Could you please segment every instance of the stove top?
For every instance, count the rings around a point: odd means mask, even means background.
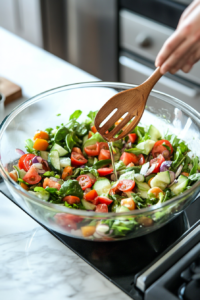
[[[160,281],[175,264],[185,255],[189,255],[191,261],[190,253],[197,244],[200,243],[200,220],[198,222],[200,209],[200,197],[185,211],[181,213],[173,220],[161,228],[145,236],[123,241],[109,242],[95,242],[76,239],[65,236],[49,229],[40,224],[43,227],[79,256],[104,276],[132,298],[136,300],[140,300],[161,299],[154,292],[159,287],[163,288],[164,294],[168,295],[168,290],[166,290],[166,281]],[[177,280],[176,293],[173,299],[188,299],[186,298],[180,298],[180,289],[184,281],[180,280],[182,272],[194,261],[184,265],[183,269],[176,267],[180,271],[177,275]],[[0,182],[0,188],[1,192],[17,205],[3,182]],[[169,299],[169,297],[161,300]],[[177,284],[181,281],[181,284]]]

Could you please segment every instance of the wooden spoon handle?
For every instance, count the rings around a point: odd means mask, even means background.
[[[150,92],[159,79],[164,75],[160,73],[160,67],[158,67],[148,79],[144,82],[143,82],[141,86],[145,85],[144,86],[145,90],[148,90],[149,94]]]

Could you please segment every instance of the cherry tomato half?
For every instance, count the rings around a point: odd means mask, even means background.
[[[143,155],[144,154],[140,154],[136,157],[138,157],[138,165],[143,165],[145,163],[145,159]]]
[[[124,163],[126,165],[130,164],[132,161],[135,165],[136,164],[138,163],[138,159],[136,155],[132,153],[130,153],[124,152],[120,158],[120,161],[121,159]]]
[[[37,172],[34,166],[31,166],[27,173],[26,174],[23,178],[24,181],[30,184],[35,184],[39,183],[39,182],[42,178]]]
[[[100,142],[99,144],[100,150],[102,149],[106,150],[110,150],[109,149],[108,143],[104,142]]]
[[[87,175],[80,175],[76,180],[78,181],[83,191],[84,190],[87,188],[90,188],[92,185],[91,178]]]
[[[70,204],[73,205],[71,204],[75,204],[80,203],[80,198],[76,196],[70,195],[68,196],[66,196],[61,200],[65,202],[65,201]]]
[[[171,144],[168,140],[161,140],[157,141],[154,145],[153,150],[152,148],[152,153],[153,157],[157,157],[158,155],[163,153],[164,151],[169,150],[168,148],[170,148],[170,155],[173,153],[173,148]],[[166,145],[167,147],[164,146]]]
[[[95,212],[106,213],[108,212],[108,206],[105,204],[98,204],[96,207],[96,208]]]
[[[113,171],[113,169],[107,168],[102,168],[97,170],[100,176],[105,176],[111,174]]]
[[[129,139],[132,144],[134,144],[137,139],[137,134],[135,133],[130,133],[132,134],[128,134]]]
[[[160,167],[161,165],[165,160],[163,156],[162,155],[161,153],[160,155],[159,155],[155,158],[151,160],[150,161],[150,166],[153,167],[154,165],[154,169],[152,168],[153,169],[151,173],[158,173],[160,171]]]
[[[124,192],[127,192],[133,190],[133,189],[135,186],[135,181],[127,179],[122,179],[124,180],[120,180],[117,186],[118,189]]]
[[[28,171],[30,168],[32,164],[32,159],[37,155],[31,154],[24,154],[24,156],[23,154],[19,160],[18,164],[20,169],[25,169],[23,170]]]
[[[97,142],[96,144],[85,147],[84,150],[88,156],[95,156],[99,155],[100,147],[99,148],[99,143]]]
[[[104,204],[109,205],[114,201],[106,197],[100,196],[99,196],[95,199],[99,205],[100,202],[100,204]]]
[[[87,159],[81,154],[74,152],[72,152],[71,155],[71,162],[73,166],[79,166],[87,163]]]
[[[101,149],[98,157],[99,160],[103,160],[110,159],[111,158],[110,151],[109,150]]]

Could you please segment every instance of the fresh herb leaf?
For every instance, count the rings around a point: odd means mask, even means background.
[[[46,187],[45,190],[49,192],[51,194],[56,194],[54,193],[58,194],[58,190],[55,188]]]
[[[138,155],[144,152],[143,151],[143,150],[136,148],[132,148],[130,149],[125,149],[125,152],[132,153],[136,154],[134,155]]]
[[[27,139],[26,141],[25,139],[25,147],[28,153],[37,154],[37,152],[33,147],[34,143],[31,139]]]
[[[55,116],[60,116],[62,114],[59,113]]]
[[[194,181],[199,181],[200,179],[200,173],[195,173],[197,174],[193,174],[188,177],[189,180]]]
[[[77,204],[71,204],[73,205],[68,204],[65,200],[65,203],[64,203],[66,207],[74,209],[86,210],[82,203],[81,202]]]
[[[46,177],[54,177],[55,175],[54,171],[48,171],[44,173],[43,176]]]
[[[147,204],[146,200],[143,199],[136,194],[135,193],[131,193],[131,196],[135,203],[138,209],[144,208],[147,207],[148,204]]]
[[[18,181],[23,183],[29,186],[31,185],[23,180],[24,179],[18,178]]]
[[[67,134],[65,140],[68,151],[71,153],[72,148],[76,145],[78,144],[79,140],[75,134],[74,132],[71,132]]]
[[[107,160],[102,160],[97,162],[92,166],[96,169],[102,168],[110,164],[111,164],[111,160],[109,159],[105,159]]]
[[[80,116],[82,113],[82,111],[80,110],[75,110],[77,111],[73,111],[75,112],[71,114],[69,118],[69,120],[76,119],[77,120]]]
[[[56,131],[55,137],[54,139],[56,143],[58,143],[63,140],[64,140],[66,136],[69,132],[69,129],[64,126],[62,127],[60,127],[57,132]]]
[[[71,195],[79,197],[81,200],[83,197],[83,191],[80,185],[77,180],[73,180],[69,179],[62,184],[60,189],[58,193],[60,196],[64,197],[68,195]]]
[[[91,119],[91,120],[94,125],[94,121],[96,116],[98,112],[99,111],[90,111],[87,115],[87,117]]]

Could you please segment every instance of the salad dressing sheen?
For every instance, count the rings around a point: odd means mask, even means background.
[[[114,176],[115,174],[115,180],[113,181],[117,181],[118,177],[117,179],[117,174],[114,161],[114,157],[112,145],[113,143],[112,142],[108,142],[108,146],[110,151],[111,156],[111,160]]]

